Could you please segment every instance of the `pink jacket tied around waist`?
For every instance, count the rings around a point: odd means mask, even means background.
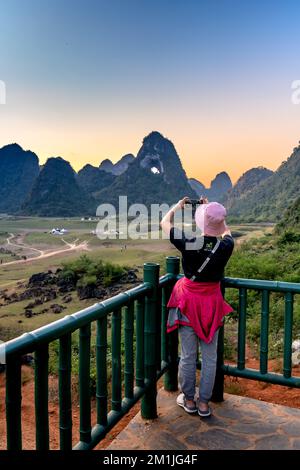
[[[167,305],[168,308],[179,308],[180,312],[184,314],[190,323],[183,321],[177,320],[174,325],[167,324],[167,332],[172,331],[181,324],[188,325],[192,327],[199,338],[207,343],[211,342],[217,329],[222,326],[224,316],[233,311],[232,307],[224,301],[220,288],[220,282],[194,282],[185,277],[176,282]]]

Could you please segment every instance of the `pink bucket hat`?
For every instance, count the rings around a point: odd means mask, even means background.
[[[205,235],[214,236],[220,236],[225,232],[227,228],[225,222],[225,218],[227,214],[226,210],[224,206],[217,202],[211,202],[207,204],[201,204],[197,209],[195,213],[195,220],[198,227]]]

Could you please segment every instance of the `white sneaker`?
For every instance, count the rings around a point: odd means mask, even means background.
[[[183,408],[187,413],[192,414],[197,413],[198,410],[196,405],[194,401],[194,406],[187,405],[184,393],[180,393],[182,394],[179,394],[176,400],[177,405]]]
[[[181,393],[177,396],[176,401],[177,405],[183,407],[184,405],[184,393]]]

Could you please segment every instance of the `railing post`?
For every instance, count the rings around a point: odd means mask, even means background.
[[[268,347],[269,325],[269,290],[263,290],[262,293],[261,316],[261,326],[260,349],[260,373],[265,375],[268,371]]]
[[[111,341],[112,347],[112,388],[111,407],[112,411],[120,412],[122,403],[122,394],[121,361],[121,324],[122,320],[121,315],[121,309],[119,308],[112,313]]]
[[[71,384],[72,362],[72,338],[70,332],[68,334],[60,338],[59,343],[60,343],[59,352],[59,418],[60,440],[60,450],[67,451],[72,449],[72,407]]]
[[[108,425],[107,424],[108,393],[107,386],[107,319],[107,315],[98,320],[97,321],[96,353],[97,380],[96,389],[97,415],[97,424],[104,426]]]
[[[211,401],[215,402],[220,402],[224,401],[224,373],[223,369],[224,363],[224,324],[219,330],[217,350],[217,364],[215,380]],[[224,282],[221,282],[221,291],[224,298],[225,295],[225,287]]]
[[[144,387],[144,325],[145,303],[145,299],[142,297],[137,300],[136,307],[136,387]]]
[[[14,356],[7,359],[6,370],[6,413],[7,435],[7,450],[11,451],[22,450],[22,441],[21,404],[22,398],[21,363],[20,356]]]
[[[247,292],[246,288],[242,287],[239,290],[239,310],[238,333],[238,354],[237,367],[240,371],[245,369],[245,362],[246,340],[246,323],[247,301]]]
[[[167,355],[169,364],[169,368],[164,377],[164,386],[165,390],[170,391],[178,391],[178,331],[177,329],[167,334]],[[179,274],[180,266],[180,261],[179,257],[166,257],[166,272],[175,276]],[[166,294],[168,291],[166,302],[169,300],[169,296],[171,292],[173,285],[166,289]]]
[[[145,380],[152,385],[147,390],[142,400],[141,409],[142,417],[146,419],[153,419],[157,417],[157,406],[156,399],[157,395],[156,378],[156,328],[158,308],[157,299],[158,301],[159,264],[153,263],[144,263],[144,282],[151,284],[152,288],[151,293],[145,298],[145,312],[144,335],[144,348]]]
[[[36,429],[36,450],[49,450],[49,423],[48,400],[48,363],[49,361],[48,344],[38,347],[35,353],[35,407]]]
[[[81,327],[79,333],[79,389],[80,433],[80,442],[89,443],[91,439],[91,417],[90,374],[90,351],[91,329],[91,323]]]
[[[129,305],[125,306],[125,341],[124,339],[125,347],[125,363],[124,367],[125,387],[125,398],[132,399],[134,395],[134,369],[133,346],[134,322],[134,304],[132,301]]]
[[[292,354],[292,342],[293,320],[293,293],[287,292],[285,295],[285,305],[284,328],[284,355],[283,370],[283,374],[285,378],[291,378],[292,362],[291,358]]]

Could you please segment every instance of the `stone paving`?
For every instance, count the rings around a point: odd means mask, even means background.
[[[212,404],[213,414],[210,418],[202,419],[197,415],[189,415],[175,403],[178,393],[170,393],[160,388],[158,395],[158,410],[159,418],[155,420],[143,420],[139,412],[110,445],[107,449],[112,450],[216,450],[226,449],[241,450],[251,449],[268,450],[275,449],[279,450],[288,449],[300,450],[300,410],[284,406],[264,402],[249,398],[225,394],[225,402]]]

